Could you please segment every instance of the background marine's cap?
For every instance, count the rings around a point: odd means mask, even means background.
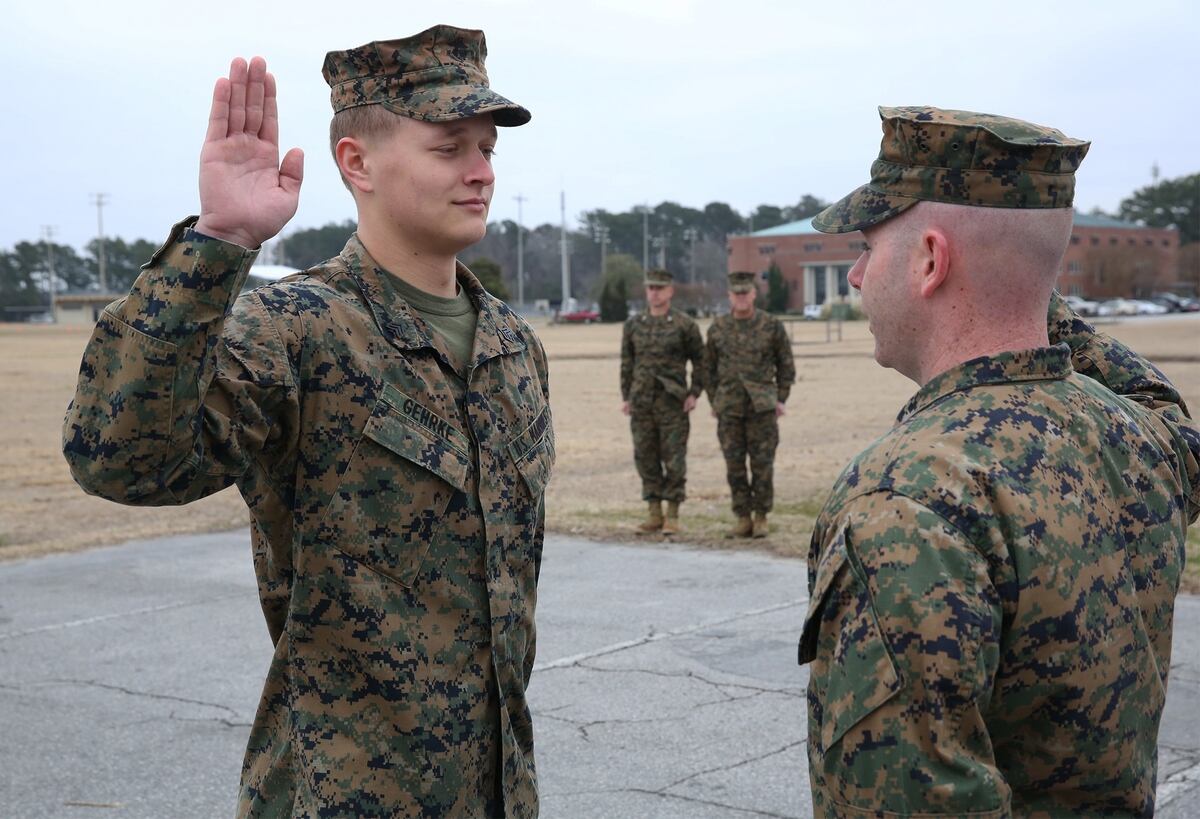
[[[497,126],[520,126],[531,119],[529,110],[491,91],[484,65],[487,52],[484,32],[439,24],[411,37],[387,41],[376,41],[351,50],[327,52],[322,72],[331,89],[331,100],[334,112],[361,105],[379,104],[397,114],[429,122],[446,122],[491,112]]]
[[[1073,204],[1075,174],[1091,143],[1067,137],[1058,130],[1007,117],[923,106],[878,108],[884,129],[879,157],[871,166],[871,181],[818,214],[811,224],[826,234],[851,232],[884,221],[923,200],[975,206],[1011,208],[1067,208]]]
[[[748,271],[736,271],[728,273],[728,291],[738,293],[749,292],[757,289],[756,284],[756,274]]]
[[[645,272],[644,284],[649,285],[655,285],[660,286],[673,284],[673,274],[669,271],[662,269],[650,269]]]

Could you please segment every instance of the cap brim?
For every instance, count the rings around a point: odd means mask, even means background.
[[[408,96],[382,101],[381,105],[396,114],[429,122],[448,122],[491,113],[496,125],[502,127],[515,127],[529,123],[532,114],[526,109],[486,87],[473,86],[440,86],[436,93],[418,92]]]
[[[812,220],[813,227],[821,232],[835,234],[853,232],[882,222],[900,213],[918,202],[915,198],[885,193],[875,190],[868,184],[862,186],[816,215]]]

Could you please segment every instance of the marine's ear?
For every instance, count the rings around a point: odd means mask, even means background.
[[[368,146],[364,140],[354,137],[343,137],[337,143],[334,150],[335,159],[342,175],[351,189],[366,193],[374,191],[367,160]]]
[[[930,226],[921,231],[917,250],[916,267],[919,278],[918,286],[921,297],[930,299],[944,283],[950,274],[951,258],[949,239],[939,227]]]

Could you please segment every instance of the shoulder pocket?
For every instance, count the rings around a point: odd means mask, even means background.
[[[811,663],[809,701],[817,706],[810,709],[810,719],[819,719],[820,753],[824,752],[845,736],[846,732],[894,696],[900,690],[900,675],[882,633],[866,583],[851,551],[849,526],[843,526],[825,549],[820,560],[799,647],[800,664]],[[816,739],[818,735],[810,725],[810,736]]]
[[[555,459],[555,442],[550,408],[548,403],[537,416],[534,421],[509,441],[507,448],[526,484],[532,498],[537,499],[542,495],[551,476]]]

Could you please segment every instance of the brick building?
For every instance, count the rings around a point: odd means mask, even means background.
[[[1075,224],[1060,274],[1059,287],[1064,293],[1092,297],[1137,296],[1168,288],[1175,282],[1179,242],[1178,229],[1147,228],[1115,219],[1075,213]],[[858,293],[847,282],[848,273],[865,246],[862,233],[824,234],[812,227],[811,218],[727,239],[728,271],[745,270],[761,272],[760,289],[766,290],[766,273],[773,261],[778,265],[789,288],[788,310],[797,312],[807,305],[859,301]]]

